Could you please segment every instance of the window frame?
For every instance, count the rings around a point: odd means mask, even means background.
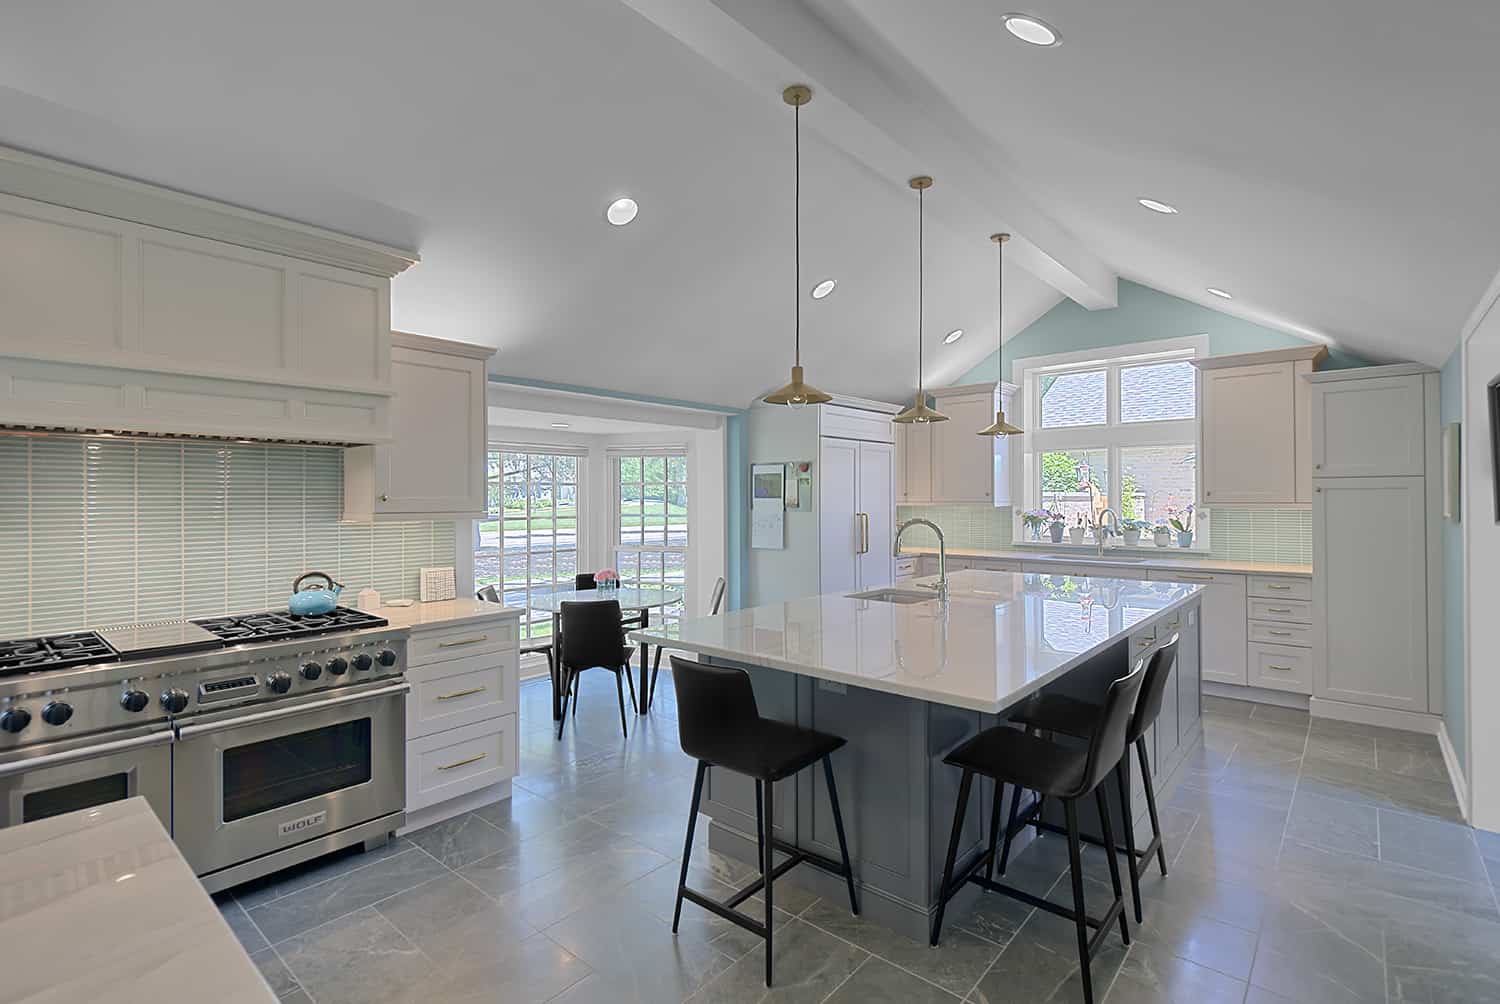
[[[663,624],[684,616],[687,595],[692,583],[691,571],[696,521],[694,517],[693,461],[692,452],[687,445],[609,447],[606,456],[609,498],[607,553],[609,562],[618,565],[618,554],[623,551],[633,552],[638,556],[646,553],[661,554],[664,584],[667,553],[681,554],[683,567],[682,601],[656,609]],[[664,534],[664,543],[628,542],[621,539],[621,489],[620,466],[622,459],[639,458],[642,462],[642,478],[640,483],[643,499],[645,486],[653,483],[645,480],[644,461],[649,458],[662,458],[668,475],[661,484],[666,488],[681,484],[686,497],[685,542],[672,545],[669,535]],[[670,479],[670,463],[671,459],[681,459],[686,478],[680,482]]]
[[[1151,364],[1202,358],[1208,355],[1208,338],[1206,334],[1017,359],[1013,368],[1023,407],[1022,459],[1019,490],[1013,494],[1023,503],[1016,512],[1014,540],[1024,541],[1020,512],[1043,506],[1041,454],[1057,451],[1105,450],[1108,475],[1107,497],[1118,516],[1123,485],[1122,450],[1147,447],[1187,446],[1201,457],[1200,425],[1202,414],[1201,381],[1197,381],[1194,418],[1120,422],[1120,372],[1124,369]],[[1106,374],[1106,422],[1049,429],[1041,428],[1040,380],[1047,375],[1104,370]],[[1209,550],[1209,536],[1207,519],[1197,522],[1192,551]],[[1195,462],[1194,506],[1200,485],[1201,472]]]

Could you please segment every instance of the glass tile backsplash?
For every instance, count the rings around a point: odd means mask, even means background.
[[[294,578],[308,570],[326,571],[345,584],[344,602],[352,605],[359,589],[373,585],[386,598],[416,597],[420,566],[455,564],[455,535],[453,522],[341,523],[342,451],[331,448],[37,437],[0,437],[0,639],[117,623],[283,608]]]

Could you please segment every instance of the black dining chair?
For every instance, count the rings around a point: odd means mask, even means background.
[[[679,709],[678,726],[682,751],[698,761],[671,930],[677,932],[684,899],[762,938],[765,944],[765,985],[771,987],[773,971],[773,881],[803,862],[845,879],[853,915],[859,910],[830,755],[845,744],[844,738],[760,716],[749,676],[742,668],[711,666],[675,656],[672,660],[672,676]],[[705,776],[709,767],[748,776],[755,781],[760,876],[721,902],[686,885]],[[773,785],[822,760],[826,784],[842,862],[835,862],[774,837]],[[763,892],[764,922],[756,922],[735,909],[758,892]],[[789,856],[778,865],[773,862],[777,850]]]
[[[553,640],[549,637],[523,639],[520,644],[519,655],[543,654],[547,662],[549,677],[554,688],[558,686],[557,674],[553,658]],[[486,602],[503,604],[503,597],[495,585],[488,585],[476,590],[476,598]],[[523,624],[522,631],[527,630]]]
[[[1174,638],[1150,655],[1143,684],[1126,736],[1127,747],[1114,772],[1125,826],[1125,851],[1136,921],[1144,922],[1139,879],[1143,864],[1156,855],[1162,876],[1168,873],[1145,734],[1158,718],[1177,655],[1178,639]],[[1009,720],[1033,730],[1086,738],[1099,713],[1099,705],[1064,695],[1043,692],[1031,698],[1008,716]],[[1144,849],[1136,849],[1132,810],[1129,751],[1133,745],[1138,757],[1153,836]],[[1027,825],[1057,831],[1056,826],[1040,821],[1042,798],[1038,798],[1018,827],[1017,822],[1020,788],[1012,792],[1011,815],[1005,838],[1006,846],[1001,858],[1002,873],[1013,834]]]
[[[619,604],[614,600],[602,601],[562,602],[560,612],[562,629],[561,652],[558,669],[562,692],[562,715],[558,724],[558,740],[562,738],[569,696],[573,697],[575,718],[577,705],[577,689],[580,676],[586,670],[599,667],[615,674],[622,732],[628,738],[622,680],[630,685],[632,709],[636,708],[636,696],[629,670],[629,661],[633,649],[625,641]]]
[[[577,573],[575,577],[575,591],[585,591],[598,589],[594,573]],[[642,626],[643,620],[641,613],[636,613],[629,616],[623,617],[622,623],[627,628]]]
[[[646,695],[645,706],[648,713],[654,702],[654,694],[659,673],[662,656],[666,646],[658,645],[654,656],[650,681]],[[716,616],[720,613],[726,590],[726,579],[721,575],[717,579],[711,594],[707,616]]]
[[[963,771],[930,940],[931,946],[938,946],[947,902],[969,882],[1072,921],[1075,925],[1085,1003],[1094,1004],[1090,963],[1116,920],[1124,943],[1130,943],[1120,872],[1114,848],[1113,828],[1102,784],[1110,776],[1127,749],[1126,738],[1146,671],[1139,663],[1132,672],[1112,682],[1102,706],[1096,707],[1086,747],[1045,739],[1009,725],[994,726],[964,742],[945,757],[944,762]],[[955,864],[974,775],[989,777],[994,783],[994,798],[998,801],[1006,783],[1060,800],[1065,814],[1073,903],[1071,910],[1044,898],[992,879],[988,870],[995,856],[999,836],[998,813],[992,813],[988,846],[955,874]],[[1085,908],[1078,801],[1093,795],[1100,820],[1115,900],[1099,920],[1089,916]]]

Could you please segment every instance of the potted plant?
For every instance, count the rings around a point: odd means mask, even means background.
[[[1176,516],[1171,517],[1169,521],[1171,527],[1177,534],[1179,547],[1188,548],[1192,547],[1194,526],[1194,507],[1190,504]]]
[[[1062,514],[1057,512],[1048,514],[1050,519],[1049,530],[1050,539],[1054,543],[1061,543],[1063,538],[1066,527]]]
[[[611,593],[618,590],[620,581],[617,571],[612,568],[602,568],[596,572],[594,576],[597,590],[606,593]]]
[[[1171,536],[1171,528],[1166,525],[1165,521],[1162,521],[1153,526],[1153,538],[1155,546],[1164,548],[1170,546]]]
[[[1127,519],[1121,523],[1123,542],[1125,547],[1135,547],[1139,545],[1142,530],[1151,528],[1151,524],[1143,520]]]
[[[1080,513],[1076,518],[1076,524],[1068,528],[1069,543],[1076,545],[1084,544],[1086,528],[1083,517]]]
[[[1042,529],[1051,521],[1051,515],[1046,509],[1035,509],[1024,512],[1022,516],[1023,525],[1031,531],[1031,540],[1040,541]]]

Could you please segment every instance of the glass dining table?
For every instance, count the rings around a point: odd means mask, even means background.
[[[546,594],[532,595],[528,603],[530,609],[551,614],[552,621],[552,637],[554,674],[552,680],[552,708],[554,721],[561,717],[561,706],[558,671],[561,667],[561,612],[563,603],[617,600],[623,614],[639,613],[641,629],[649,626],[650,609],[682,601],[684,591],[673,588],[621,588],[610,591],[596,589],[586,590],[561,590]],[[646,697],[648,693],[649,644],[640,643],[638,714],[645,715],[649,709]]]

